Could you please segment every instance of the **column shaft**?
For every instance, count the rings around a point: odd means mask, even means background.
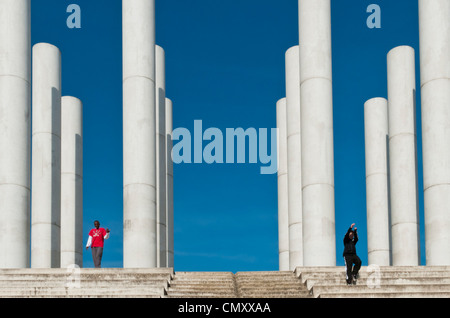
[[[415,57],[414,50],[407,46],[401,46],[391,50],[387,55],[388,91],[389,145],[390,187],[391,221],[392,249],[392,265],[397,266],[407,265],[414,266],[419,265],[420,260],[419,249],[418,190],[416,151],[415,82]]]
[[[381,266],[390,266],[390,233],[389,210],[389,180],[388,137],[389,132],[388,127],[388,104],[386,98],[373,98],[364,103],[365,143],[366,187],[367,225],[368,265],[375,264]]]
[[[156,45],[155,49],[156,73],[156,97],[155,101],[156,105],[156,161],[157,203],[157,229],[158,267],[167,267],[167,227],[166,204],[166,148],[165,109],[166,105],[165,88],[165,52],[160,46]]]
[[[58,48],[50,44],[40,43],[33,46],[33,79],[32,96],[33,100],[32,111],[32,198],[31,211],[32,215],[31,246],[31,266],[35,268],[47,268],[60,267],[60,251],[61,175],[61,54]]]
[[[155,5],[154,0],[136,0],[132,1],[122,0],[123,26],[123,155],[124,211],[123,264],[125,268],[136,267],[152,268],[157,266],[157,247],[156,170],[156,156],[155,79]]]
[[[30,266],[29,248],[30,244],[30,169],[31,93],[31,59],[30,0],[1,0],[0,5],[0,150],[0,268],[25,268]]]
[[[423,166],[425,221],[426,265],[450,265],[450,153],[449,149],[450,141],[450,10],[450,0],[419,0],[420,67],[421,81],[422,140],[423,144]]]
[[[83,138],[82,103],[78,98],[67,96],[63,96],[61,102],[61,267],[65,268],[71,265],[75,264],[82,268],[83,242]]]
[[[299,29],[301,104],[302,186],[303,248],[303,266],[334,266],[336,261],[334,197],[333,111],[332,88],[331,39],[331,23],[330,0],[299,0]]]
[[[299,46],[295,46],[287,50],[285,56],[286,64],[286,117],[287,159],[288,186],[289,236],[289,269],[294,271],[297,266],[303,266],[302,208],[302,181],[301,152],[300,97],[300,85]]]
[[[276,117],[278,132],[277,144],[278,166],[277,174],[278,186],[278,232],[279,266],[279,271],[286,271],[290,270],[289,261],[289,223],[288,198],[289,194],[288,189],[287,144],[287,130],[286,101],[286,97],[278,101],[276,105]]]
[[[174,267],[174,212],[173,173],[173,163],[171,154],[173,145],[172,139],[173,121],[173,104],[172,99],[166,98],[166,107],[165,111],[166,117],[166,163],[166,189],[167,197],[166,206],[167,228],[167,267]]]

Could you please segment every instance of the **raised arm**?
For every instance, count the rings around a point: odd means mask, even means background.
[[[345,244],[350,241],[349,234],[352,230],[352,228],[350,227],[344,237],[344,244]]]
[[[350,240],[349,235],[351,231],[352,233],[353,229],[352,229],[355,224],[356,223],[352,223],[344,237],[344,244],[348,243]]]

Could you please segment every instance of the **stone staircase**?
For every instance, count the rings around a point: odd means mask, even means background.
[[[236,298],[236,287],[233,273],[229,272],[177,272],[167,288],[167,295],[164,297],[171,298]]]
[[[371,266],[363,266],[360,271],[360,276],[355,285],[346,286],[345,276],[345,267],[320,267],[316,268],[306,267],[300,267],[295,270],[296,274],[315,298],[430,298],[450,298],[450,266],[387,266],[383,267]]]
[[[169,282],[173,276],[173,269],[127,269],[117,268],[113,269],[103,268],[99,269],[89,268],[75,269],[54,268],[50,269],[0,269],[0,298],[75,298],[114,298],[118,297],[123,298],[138,298],[142,297],[149,298],[160,298],[164,296]]]
[[[289,271],[263,271],[261,272],[237,272],[235,275],[237,292],[237,296],[243,298],[308,298],[312,297],[306,287],[306,284],[302,283],[294,273]]]
[[[345,280],[345,267],[299,267],[293,272],[285,271],[238,272],[234,274],[230,272],[174,272],[172,268],[138,269],[107,268],[97,269],[90,268],[76,269],[0,269],[0,298],[116,298],[286,298],[407,298],[450,298],[450,266],[380,267],[366,266],[361,268],[360,275],[356,285],[347,286]]]
[[[270,298],[307,298],[311,296],[303,283],[299,280],[293,272],[262,271],[260,272],[239,272],[235,274],[228,272],[177,272],[169,285],[166,298]]]

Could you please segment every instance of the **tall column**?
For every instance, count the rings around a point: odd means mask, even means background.
[[[166,106],[165,113],[166,127],[165,125],[166,133],[166,194],[167,192],[166,201],[167,233],[167,267],[174,267],[174,207],[173,178],[173,171],[172,150],[173,144],[172,140],[173,122],[173,104],[172,99],[166,98]]]
[[[61,102],[61,267],[65,268],[73,264],[82,267],[83,242],[83,139],[82,102],[77,98],[69,96],[63,96]]]
[[[302,210],[302,186],[301,147],[300,108],[300,85],[299,46],[294,46],[287,50],[285,55],[286,93],[286,112],[287,120],[286,124],[287,144],[287,163],[288,183],[289,239],[289,269],[294,271],[297,266],[303,266]]]
[[[420,264],[419,247],[418,195],[416,139],[415,95],[415,56],[413,48],[406,46],[400,46],[391,50],[387,56],[388,92],[389,143],[390,189],[391,221],[392,249],[392,262],[393,266],[409,265],[414,266]]]
[[[425,219],[426,265],[450,265],[450,152],[449,148],[450,142],[450,11],[450,0],[419,0],[420,65],[421,77],[421,93],[423,160],[423,166]]]
[[[304,256],[303,266],[334,266],[336,262],[335,229],[334,188],[333,118],[332,81],[330,0],[299,0],[299,33],[300,55],[301,105],[302,183],[303,251]]]
[[[30,247],[30,212],[29,208],[30,196],[30,144],[31,62],[30,0],[0,0],[0,150],[0,268],[22,268],[29,267],[30,263],[29,251]]]
[[[31,243],[31,266],[35,268],[43,268],[60,267],[60,241],[61,177],[61,55],[59,49],[51,44],[40,43],[33,46],[33,55],[32,96],[33,100],[32,111],[32,202],[31,206],[32,218]]]
[[[165,106],[166,101],[165,92],[165,53],[162,47],[156,45],[155,49],[156,77],[156,88],[155,90],[156,98],[155,102],[156,106],[156,169],[157,173],[156,177],[157,209],[157,247],[158,251],[157,255],[158,259],[158,267],[167,267],[167,239],[166,192],[166,151]]]
[[[286,271],[290,270],[289,261],[289,232],[288,197],[289,193],[288,192],[287,147],[287,129],[286,102],[286,98],[281,98],[276,105],[276,119],[278,131],[277,145],[278,165],[277,175],[278,187],[278,229],[279,263],[279,271]]]
[[[389,179],[388,136],[389,132],[388,127],[388,101],[384,98],[373,98],[364,103],[365,148],[366,180],[367,229],[368,261],[369,265],[374,264],[381,266],[390,266],[390,233],[389,210]]]
[[[123,18],[123,179],[124,185],[124,211],[123,264],[125,268],[151,268],[157,266],[157,239],[156,220],[157,216],[156,203],[156,155],[155,78],[155,7],[154,0],[122,0]]]

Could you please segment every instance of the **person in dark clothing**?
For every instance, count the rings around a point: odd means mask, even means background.
[[[343,240],[344,244],[344,250],[343,255],[345,260],[346,268],[346,278],[347,284],[356,284],[356,282],[361,265],[361,261],[356,252],[356,244],[358,240],[357,229],[355,226],[355,223],[353,223],[348,230]]]

